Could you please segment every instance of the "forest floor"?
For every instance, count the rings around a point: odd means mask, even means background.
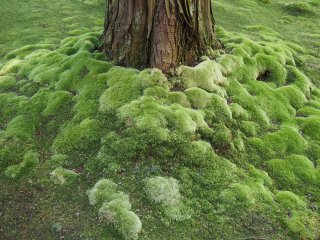
[[[226,48],[216,52],[214,60],[206,59],[196,67],[179,67],[176,77],[169,79],[156,69],[139,70],[119,67],[107,61],[105,55],[96,51],[104,20],[104,1],[98,0],[2,0],[0,4],[0,240],[59,239],[146,239],[150,240],[227,239],[320,239],[320,229],[320,4],[319,0],[292,1],[280,0],[214,0],[213,5],[218,34]]]

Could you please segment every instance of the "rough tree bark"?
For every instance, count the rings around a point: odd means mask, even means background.
[[[107,0],[106,15],[104,32],[100,39],[102,43],[101,48],[108,56],[117,61],[120,65],[138,68],[149,67],[155,67],[167,72],[172,68],[181,64],[192,65],[197,62],[199,56],[207,54],[208,49],[216,49],[221,47],[220,43],[215,34],[214,29],[211,0]]]

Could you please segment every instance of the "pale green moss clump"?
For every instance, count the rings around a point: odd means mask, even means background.
[[[182,66],[177,70],[178,75],[181,77],[184,87],[187,88],[197,87],[209,92],[218,94],[222,96],[226,96],[225,89],[222,87],[228,84],[227,79],[223,76],[218,64],[214,61],[208,60],[201,63],[197,66],[193,68],[192,67]]]
[[[120,234],[122,235],[124,239],[133,240],[138,239],[138,237],[142,227],[142,224],[138,216],[134,212],[130,211],[131,207],[130,203],[126,200],[120,199],[116,199],[109,202],[105,202],[99,210],[99,215],[101,220],[105,220],[109,223],[112,223]]]
[[[106,179],[102,179],[98,181],[92,189],[88,191],[88,195],[90,204],[93,205],[102,205],[103,202],[108,202],[112,200],[112,196],[116,193],[117,185],[113,181]]]
[[[122,236],[125,240],[137,240],[142,227],[142,224],[139,218],[135,213],[131,211],[131,205],[129,201],[129,197],[124,193],[117,190],[117,184],[110,180],[106,179],[100,179],[95,185],[92,189],[88,191],[89,200],[90,204],[95,206],[100,207],[99,212],[99,216],[101,220],[113,225]]]
[[[145,191],[148,197],[152,202],[156,204],[160,204],[160,205],[164,212],[165,217],[171,220],[182,221],[187,220],[191,218],[191,214],[190,210],[184,203],[179,189],[179,185],[178,181],[173,178],[157,177],[153,177],[145,180]]]
[[[74,183],[78,176],[78,174],[72,170],[70,170],[60,167],[59,167],[55,169],[50,174],[52,179],[55,184],[64,185]]]

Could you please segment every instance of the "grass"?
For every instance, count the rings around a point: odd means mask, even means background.
[[[0,192],[0,239],[206,239],[318,239],[320,234],[318,229],[320,196],[319,175],[320,146],[319,113],[320,106],[319,73],[319,5],[317,1],[303,1],[299,4],[276,0],[269,1],[247,0],[215,0],[215,17],[219,27],[217,31],[226,48],[212,60],[207,59],[195,67],[180,66],[174,79],[168,78],[156,69],[139,70],[114,66],[112,62],[106,62],[103,54],[96,51],[103,22],[104,7],[101,1],[30,1],[20,2],[12,0],[0,3],[0,37],[0,187],[5,190]],[[313,11],[301,11],[306,6]]]

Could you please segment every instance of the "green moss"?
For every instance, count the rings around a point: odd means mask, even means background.
[[[41,119],[41,114],[44,110],[46,107],[48,99],[51,93],[51,91],[47,88],[41,88],[38,92],[31,97],[25,110],[29,116],[34,122],[34,123],[38,123]]]
[[[234,72],[235,70],[244,64],[243,59],[242,57],[237,56],[229,54],[224,54],[218,59],[216,60],[218,61],[220,66],[219,66],[224,76],[227,76]]]
[[[211,98],[211,100],[210,104],[208,108],[214,112],[215,117],[217,122],[224,120],[228,119],[228,120],[232,119],[232,113],[230,108],[228,104],[226,99],[216,94],[213,94]]]
[[[21,86],[19,88],[19,92],[24,94],[26,96],[31,97],[36,94],[39,90],[40,88],[40,84],[35,82],[26,81],[22,86],[22,82],[21,80],[20,82]]]
[[[84,83],[80,90],[79,95],[75,96],[74,98],[76,103],[73,109],[76,113],[74,117],[75,120],[81,120],[87,118],[93,118],[97,115],[99,108],[99,98],[105,90],[107,87],[107,73],[102,73],[100,74],[91,76],[84,80]]]
[[[283,126],[278,132],[270,133],[261,138],[253,138],[249,140],[250,147],[252,152],[258,153],[258,154],[262,160],[269,159],[280,157],[284,157],[288,154],[304,154],[308,147],[308,143],[299,133],[295,127],[289,126]]]
[[[67,162],[68,156],[63,154],[56,154],[54,155],[53,155],[49,161],[52,166],[58,167],[63,165]]]
[[[0,111],[1,115],[0,116],[0,120],[1,124],[7,123],[18,115],[22,113],[26,107],[28,103],[28,98],[24,96],[18,96],[17,94],[13,93],[3,93],[1,94],[0,95]]]
[[[169,102],[172,104],[176,104],[175,103],[187,108],[190,108],[191,106],[191,105],[186,94],[182,92],[170,92],[169,96],[167,97]]]
[[[257,122],[249,121],[241,121],[240,126],[241,131],[246,135],[251,137],[256,136],[259,134],[260,130],[259,124],[255,123]]]
[[[309,219],[308,220],[308,216],[301,217],[301,213],[300,212],[296,212],[291,219],[287,220],[286,222],[289,229],[292,233],[292,235],[302,239],[313,239],[314,233],[313,235],[313,231],[315,231],[315,224],[311,222],[313,221]]]
[[[116,193],[117,185],[118,184],[116,184],[110,180],[106,179],[102,179],[98,181],[92,189],[87,192],[89,199],[90,204],[93,205],[100,205],[104,202],[108,202],[112,200],[113,195]]]
[[[133,69],[126,69],[118,67],[114,67],[107,73],[108,83],[109,88],[101,95],[100,100],[100,110],[103,111],[110,110],[114,110],[135,99],[142,95],[142,87],[138,79],[137,80],[138,75],[138,71]]]
[[[213,61],[208,60],[201,63],[193,68],[185,66],[181,66],[177,71],[179,76],[180,76],[185,87],[188,88],[197,87],[212,93],[216,93],[222,96],[225,96],[225,91],[222,86],[226,85],[228,83],[226,79],[222,74],[217,63]]]
[[[166,178],[157,176],[159,177],[155,177],[149,178],[145,180],[145,191],[149,199],[156,204],[160,204],[160,205],[164,212],[164,215],[171,220],[182,221],[186,220],[191,218],[190,211],[182,202],[182,197],[179,190],[179,185],[178,181],[173,178]]]
[[[72,96],[69,92],[63,91],[57,91],[51,94],[50,95],[47,105],[43,112],[41,113],[45,116],[48,116],[53,115],[60,111],[64,106],[69,104],[72,98]]]
[[[142,224],[138,216],[134,212],[130,211],[131,207],[130,203],[125,200],[121,199],[117,199],[109,202],[105,202],[99,210],[99,215],[101,220],[105,220],[109,223],[113,224],[118,232],[119,232],[124,239],[129,240],[134,240],[138,239],[140,233],[142,228]]]
[[[197,128],[207,126],[203,118],[203,113],[191,109],[185,108],[180,105],[176,104],[169,106],[162,105],[157,102],[154,98],[150,97],[143,97],[138,100],[126,105],[119,109],[119,113],[118,114],[120,118],[125,121],[130,121],[130,124],[142,129],[147,129],[166,128],[170,126],[174,126],[180,130],[184,132],[194,132]],[[163,134],[165,138],[168,133],[167,129]]]
[[[246,90],[245,86],[236,81],[232,81],[230,82],[230,86],[228,89],[228,93],[233,102],[239,104],[240,106],[248,111],[250,115],[250,120],[258,124],[264,128],[270,126],[270,120],[265,111],[265,110],[258,105],[257,98],[253,96],[251,96],[247,89]],[[265,100],[262,97],[261,101]]]
[[[246,110],[240,105],[236,103],[231,103],[230,105],[230,109],[232,113],[233,118],[237,119],[241,119],[246,120],[249,118],[249,114],[247,110]]]
[[[262,170],[258,169],[252,165],[248,165],[248,175],[252,178],[257,182],[261,182],[263,184],[268,187],[272,186],[273,182],[272,178],[269,176],[267,172]]]
[[[228,188],[220,193],[219,198],[220,205],[219,206],[220,210],[225,211],[230,211],[231,214],[240,214],[246,211],[251,208],[257,207],[262,204],[271,204],[273,201],[273,195],[269,189],[265,187],[262,183],[247,183],[249,184],[241,183],[234,183]]]
[[[287,66],[288,72],[288,80],[287,78],[288,83],[290,83],[296,86],[302,91],[305,96],[309,98],[314,87],[309,78],[302,72],[297,68],[292,66]]]
[[[288,227],[289,233],[292,237],[302,239],[313,239],[313,235],[316,230],[316,224],[312,218],[313,218],[311,211],[307,208],[307,204],[298,196],[291,192],[287,191],[281,191],[276,194],[275,199],[279,204],[280,209],[278,211],[284,224]]]
[[[16,82],[16,79],[12,76],[0,76],[0,92],[3,92],[11,89],[15,86]]]
[[[303,134],[311,138],[312,139],[319,141],[320,139],[320,117],[316,116],[311,116],[307,118],[300,118],[299,121],[300,124],[299,124]]]
[[[257,64],[257,68],[259,73],[258,77],[258,80],[268,82],[272,82],[276,84],[276,86],[281,86],[285,83],[286,79],[287,72],[285,68],[273,57],[263,54],[257,54],[256,57]]]
[[[206,108],[209,103],[210,103],[212,94],[208,93],[207,91],[203,90],[200,88],[193,87],[185,90],[185,93],[189,100],[190,100],[192,107],[200,109]]]
[[[156,86],[154,87],[150,87],[144,90],[144,96],[151,96],[158,99],[166,99],[168,97],[169,93],[170,92],[162,87]],[[169,101],[181,101],[182,96],[181,96],[180,92],[179,95],[173,94],[169,94],[172,95],[169,99]]]
[[[8,123],[5,131],[0,133],[0,170],[1,172],[10,165],[15,164],[19,164],[25,153],[27,151],[34,148],[34,137],[33,135],[35,130],[35,126],[32,120],[22,115],[19,115]],[[15,167],[19,172],[21,168],[20,166]],[[24,167],[22,167],[22,172]]]
[[[314,13],[312,8],[308,3],[304,2],[292,2],[285,5],[285,8],[290,14],[295,15],[313,14]]]
[[[316,108],[312,107],[304,107],[300,108],[297,112],[297,115],[300,116],[308,117],[313,115],[320,116],[320,110]]]
[[[217,32],[226,48],[213,53],[216,60],[207,60],[194,67],[180,67],[176,76],[168,78],[156,69],[138,70],[116,67],[104,60],[109,56],[95,51],[99,47],[98,32],[79,35],[85,31],[100,30],[96,24],[103,26],[103,8],[85,7],[77,1],[71,2],[58,0],[49,4],[59,6],[58,19],[42,28],[51,38],[53,31],[62,35],[45,41],[54,45],[26,47],[10,53],[0,64],[0,167],[13,175],[20,171],[25,153],[36,148],[43,159],[36,174],[28,175],[31,179],[12,189],[4,180],[3,199],[7,211],[14,213],[16,206],[10,207],[6,190],[19,189],[19,194],[30,190],[36,200],[48,192],[33,190],[28,186],[43,185],[52,189],[50,200],[45,202],[39,214],[53,222],[58,215],[66,229],[72,229],[77,223],[72,217],[74,212],[83,213],[83,188],[89,180],[101,176],[111,176],[121,181],[121,189],[128,189],[132,195],[132,205],[141,209],[145,228],[140,237],[154,239],[178,239],[184,236],[198,236],[202,239],[239,239],[251,236],[267,236],[272,239],[311,239],[316,231],[312,222],[319,220],[318,212],[309,210],[319,201],[319,143],[317,135],[320,91],[310,82],[316,83],[318,38],[315,17],[306,15],[298,18],[284,16],[279,4],[270,4],[266,7],[255,0],[238,1],[236,5],[233,0],[217,0],[215,18],[228,29],[242,29],[242,33],[228,33],[218,27]],[[83,231],[68,231],[68,238],[114,238],[136,239],[141,229],[141,221],[132,211],[128,195],[115,189],[102,188],[96,192],[90,189],[89,198],[99,210],[100,221],[111,223],[121,235],[117,235],[103,224],[97,224],[96,218],[88,212]],[[138,182],[155,174],[178,176],[184,198],[171,205],[165,207],[153,201],[159,208],[146,207],[144,195]],[[78,178],[79,187],[59,195],[59,200],[54,197],[59,188],[52,188],[48,175],[55,168],[56,182],[62,182],[69,172],[61,166],[84,171],[85,178]],[[170,221],[190,218],[189,202],[197,212],[191,216],[195,220],[177,224],[173,222],[169,225],[170,231],[163,231],[164,225],[159,223],[159,211]],[[4,56],[20,41],[27,41],[28,31],[0,46],[0,55]],[[28,227],[18,237],[25,239],[33,239],[31,226],[40,226],[34,219],[26,225],[20,217],[17,223]],[[17,238],[16,232],[8,227],[12,218],[5,212],[4,231],[13,233],[7,237]],[[17,34],[9,23],[8,34],[2,34],[2,40]],[[40,11],[29,11],[27,15],[37,18]],[[78,35],[66,38],[59,44],[59,38],[69,35]],[[51,231],[46,231],[44,238],[51,238]],[[81,6],[81,11],[72,11],[77,4]],[[279,35],[271,19],[276,19]],[[0,28],[5,31],[7,27],[0,21]],[[60,205],[66,211],[62,216],[59,210]],[[281,185],[282,178],[291,183]],[[311,5],[317,15],[317,4]],[[28,1],[28,9],[36,4]],[[293,192],[278,192],[279,188]],[[54,209],[48,216],[46,209]],[[285,39],[299,43],[289,44]],[[1,7],[9,5],[1,1]],[[42,12],[50,16],[50,10]],[[47,0],[41,2],[47,7]],[[259,23],[255,22],[259,13]],[[53,143],[53,153],[49,148]],[[101,12],[99,20],[95,17]]]
[[[297,109],[300,108],[307,102],[307,98],[306,97],[303,93],[298,87],[293,85],[290,85],[285,87],[279,88],[276,91],[276,92],[275,96],[282,99],[283,101],[284,105],[281,105],[281,108],[284,109],[286,108],[286,110],[289,114],[289,116],[292,115],[295,110],[293,109]]]
[[[52,49],[56,46],[53,44],[37,44],[33,45],[27,45],[21,48],[14,50],[10,52],[6,55],[5,59],[8,60],[15,58],[22,59],[26,57],[26,56],[32,52],[33,52],[38,49]]]
[[[89,119],[84,119],[80,124],[74,125],[71,124],[62,129],[61,133],[57,137],[53,145],[53,147],[57,152],[65,154],[74,154],[87,151],[91,151],[95,149],[99,146],[100,140],[102,134],[100,124],[97,120]]]
[[[135,213],[131,211],[131,205],[129,202],[129,197],[122,192],[117,191],[117,184],[110,180],[106,179],[100,179],[95,185],[92,189],[87,192],[89,199],[90,204],[100,206],[99,213],[100,220],[107,222],[108,224],[112,224],[121,235],[125,239],[131,240],[132,239],[137,239],[142,227],[142,224],[139,218]]]
[[[275,200],[280,203],[281,208],[286,209],[293,209],[306,210],[307,206],[305,202],[295,194],[289,191],[279,191],[275,196]]]
[[[31,151],[28,151],[24,156],[22,161],[17,165],[13,165],[7,168],[5,172],[5,175],[10,178],[15,179],[15,178],[19,178],[28,173],[35,168],[35,167],[39,162],[39,154]]]
[[[21,62],[21,60],[17,59],[12,59],[1,66],[0,75],[0,76],[4,75],[8,75],[6,74],[14,72],[17,68],[17,67]]]
[[[27,142],[29,142],[33,140],[33,134],[35,130],[35,126],[34,126],[32,121],[26,117],[21,115],[19,115],[11,121],[9,122],[5,132],[4,135],[5,138],[11,138],[16,137],[21,139]]]
[[[170,86],[171,88],[171,83],[170,83],[165,75],[158,69],[145,69],[139,73],[138,78],[141,85],[143,89],[155,86],[165,88],[163,89],[169,90]]]
[[[66,169],[61,167],[59,167],[55,169],[50,174],[52,179],[55,184],[64,185],[73,183],[77,178],[78,174],[71,170]]]
[[[271,176],[275,179],[278,186],[282,189],[290,189],[291,191],[302,192],[308,191],[307,189],[316,185],[317,177],[315,168],[313,163],[307,158],[303,156],[297,155],[290,155],[283,160],[281,159],[275,159],[268,161],[268,171]]]

